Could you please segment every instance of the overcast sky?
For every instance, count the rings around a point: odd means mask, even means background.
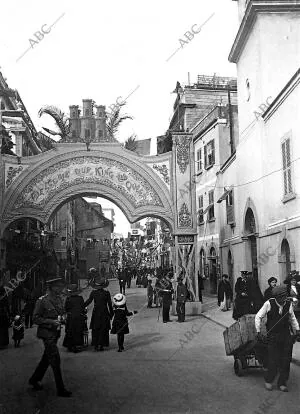
[[[89,98],[108,107],[119,97],[125,98],[134,91],[127,101],[126,112],[135,118],[126,122],[120,130],[118,139],[123,143],[132,132],[142,139],[164,134],[167,129],[175,97],[172,93],[177,81],[187,84],[189,72],[191,83],[195,82],[198,74],[226,76],[236,76],[236,65],[228,63],[228,55],[238,28],[237,2],[230,0],[150,0],[105,1],[93,0],[77,1],[55,0],[49,1],[33,0],[1,2],[0,49],[0,62],[1,70],[10,87],[18,89],[24,103],[38,131],[43,126],[55,129],[51,120],[46,115],[39,119],[36,113],[44,105],[55,105],[67,112],[70,104],[82,105],[82,99]],[[127,232],[128,226],[124,217],[118,215],[116,232]],[[209,19],[190,42],[184,35],[193,25],[195,32]],[[34,33],[40,31],[48,32],[51,25],[50,32],[36,38]],[[179,38],[186,42],[180,44]]]

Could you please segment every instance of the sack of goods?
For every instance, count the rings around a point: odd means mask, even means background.
[[[223,332],[225,348],[226,355],[233,355],[242,348],[248,345],[252,342],[256,341],[255,316],[254,314],[249,314],[243,316],[237,321],[229,327]],[[267,333],[265,323],[262,323],[261,332],[265,337]]]

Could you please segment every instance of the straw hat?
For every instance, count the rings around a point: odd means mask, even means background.
[[[125,304],[126,303],[126,299],[125,295],[124,295],[120,293],[116,294],[113,298],[113,301],[114,305],[119,306],[121,306]]]

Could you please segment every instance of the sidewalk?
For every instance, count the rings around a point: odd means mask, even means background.
[[[217,304],[217,298],[215,297],[203,296],[203,305],[202,307],[203,311],[202,316],[206,317],[206,318],[211,320],[221,326],[225,328],[229,327],[231,325],[235,322],[233,318],[232,317],[232,309],[229,309],[231,310],[225,312],[221,311]]]

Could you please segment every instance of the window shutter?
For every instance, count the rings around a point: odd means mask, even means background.
[[[281,144],[282,148],[282,152],[283,170],[284,191],[284,195],[290,194],[293,190],[292,185],[292,178],[291,163],[290,142],[290,138],[288,138]]]
[[[205,145],[204,148],[204,163],[206,169],[207,166],[207,145]]]
[[[212,164],[216,163],[215,162],[215,153],[214,140],[212,140],[211,143],[212,150],[212,154],[211,158],[212,160]]]

